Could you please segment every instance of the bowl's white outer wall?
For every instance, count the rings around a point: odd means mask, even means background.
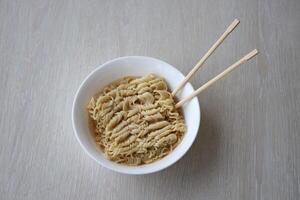
[[[175,68],[164,62],[154,58],[139,56],[130,56],[126,57],[121,57],[107,62],[97,68],[87,76],[80,86],[75,96],[72,111],[72,122],[75,135],[80,144],[87,154],[104,167],[121,173],[130,174],[146,174],[159,171],[171,165],[181,158],[188,150],[196,138],[200,124],[200,107],[197,96],[183,106],[183,112],[187,129],[182,141],[171,153],[162,159],[149,164],[138,166],[127,166],[118,164],[108,160],[103,156],[102,152],[98,149],[90,132],[88,124],[88,116],[86,107],[91,97],[98,92],[106,85],[117,79],[127,76],[142,76],[152,73],[162,77],[167,81],[171,90],[184,78],[183,74]],[[194,91],[192,86],[189,82],[178,95],[178,100]]]

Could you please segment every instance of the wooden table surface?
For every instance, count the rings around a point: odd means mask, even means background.
[[[165,1],[130,0],[126,1],[59,1],[42,1],[1,0],[0,5],[0,92],[0,199],[131,199],[173,199],[204,199],[295,200],[300,198],[300,29],[300,0],[295,0],[237,0],[215,1],[206,0],[176,1],[171,0]],[[255,47],[261,52],[258,56],[217,83],[199,96],[202,110],[202,117],[199,135],[189,152],[178,162],[164,171],[144,176],[132,176],[119,174],[105,169],[88,157],[74,137],[71,122],[71,108],[74,95],[81,82],[95,68],[106,61],[120,56],[133,55],[144,55],[159,58],[175,66],[186,74],[209,48],[236,16],[241,20],[240,25],[225,41],[210,58],[191,81],[194,86],[198,87]]]

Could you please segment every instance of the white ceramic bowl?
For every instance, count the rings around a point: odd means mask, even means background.
[[[127,57],[122,57],[107,62],[102,65],[89,74],[80,86],[75,96],[72,111],[72,122],[75,135],[81,146],[87,153],[91,157],[101,165],[107,168],[121,173],[130,174],[146,174],[159,171],[173,164],[185,154],[191,146],[197,135],[200,122],[200,108],[198,100],[196,97],[182,107],[187,130],[181,142],[171,153],[160,160],[153,162],[154,163],[138,166],[128,166],[115,163],[106,159],[101,151],[97,146],[90,132],[88,122],[88,115],[86,107],[91,97],[108,84],[115,80],[125,76],[143,76],[152,73],[162,77],[167,81],[172,91],[175,87],[184,77],[182,73],[172,66],[160,60],[148,57],[134,56]],[[189,82],[178,95],[179,99],[195,91]]]

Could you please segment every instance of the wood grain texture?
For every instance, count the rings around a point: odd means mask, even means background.
[[[43,1],[1,0],[0,5],[0,149],[0,199],[197,199],[241,199],[274,200],[278,199],[292,200],[300,198],[300,31],[300,0],[280,1],[276,0],[180,1],[149,1],[145,0],[113,1]],[[202,119],[199,135],[191,149],[178,163],[161,172],[143,176],[131,176],[118,174],[102,168],[85,154],[74,137],[71,122],[71,106],[76,89],[87,74],[97,66],[108,60],[119,56],[132,55],[146,55],[165,60],[187,74],[232,20],[237,17],[241,20],[241,24],[215,52],[192,80],[194,87],[199,86],[223,70],[227,66],[252,49],[256,48],[261,52],[258,56],[217,83],[199,96],[202,110]]]

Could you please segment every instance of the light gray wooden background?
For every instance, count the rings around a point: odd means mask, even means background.
[[[300,199],[300,27],[300,0],[272,0],[180,1],[131,1],[62,1],[58,0],[44,1],[0,0],[0,96],[0,199],[178,199],[252,199],[262,200],[281,199]],[[113,58],[128,55],[143,55],[155,57],[166,61],[175,66],[186,74],[236,16],[242,22],[191,81],[194,86],[199,86],[207,80],[246,53],[255,48],[259,49],[260,55],[228,76],[199,96],[202,108],[202,119],[199,135],[191,149],[178,163],[161,172],[143,176],[134,176],[122,175],[103,168],[97,164],[84,153],[74,137],[71,122],[71,107],[75,92],[84,77],[99,65]]]

